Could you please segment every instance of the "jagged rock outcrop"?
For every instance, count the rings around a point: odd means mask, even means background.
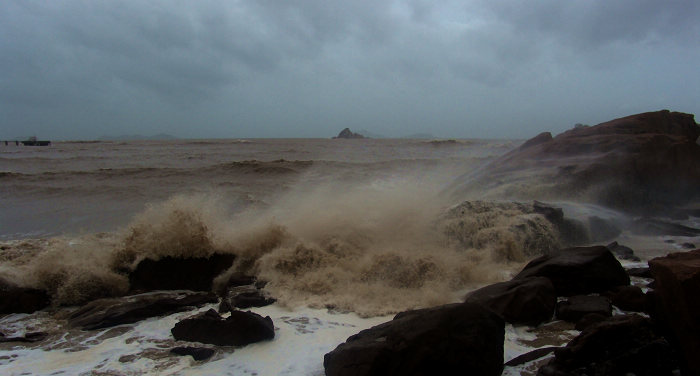
[[[633,115],[588,127],[577,127],[551,138],[545,133],[525,142],[522,146],[496,160],[478,174],[471,174],[458,178],[448,191],[458,197],[466,193],[477,190],[502,192],[506,197],[535,198],[544,194],[598,203],[631,212],[650,212],[685,203],[699,196],[700,176],[700,146],[698,142],[700,128],[694,119],[694,115],[664,110]]]
[[[503,364],[504,322],[498,315],[478,304],[463,303],[405,312],[399,314],[391,321],[362,331],[350,337],[346,341],[324,357],[324,367],[327,376],[404,375],[449,375],[454,374],[494,376],[501,375]]]
[[[95,300],[83,306],[69,315],[68,321],[71,326],[78,327],[84,330],[90,330],[137,322],[144,319],[152,317],[166,315],[191,309],[209,303],[215,303],[218,299],[214,294],[202,292],[188,292],[184,291],[174,292],[163,291],[113,298],[107,298]]]

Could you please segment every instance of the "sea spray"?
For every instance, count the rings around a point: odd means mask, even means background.
[[[94,298],[124,294],[128,289],[128,274],[144,258],[156,260],[166,256],[183,258],[206,257],[215,253],[229,253],[237,255],[233,267],[214,281],[215,288],[221,287],[233,272],[252,275],[267,282],[266,289],[282,306],[295,307],[306,306],[355,312],[366,317],[457,301],[465,289],[504,278],[529,257],[549,250],[559,244],[556,232],[541,215],[533,213],[526,205],[483,202],[471,205],[479,210],[463,211],[465,205],[449,208],[431,185],[424,182],[390,178],[367,184],[346,184],[300,185],[263,208],[258,207],[238,212],[231,212],[225,196],[213,194],[178,195],[158,204],[152,204],[125,229],[99,238],[88,236],[52,245],[23,267],[30,273],[26,283],[49,290],[57,305],[79,304]]]

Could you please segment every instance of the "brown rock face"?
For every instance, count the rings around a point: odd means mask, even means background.
[[[21,287],[10,281],[0,278],[0,314],[9,313],[31,313],[35,311],[43,309],[49,305],[50,299],[46,291],[32,288]]]
[[[700,249],[692,251],[672,254],[665,257],[657,258],[649,261],[650,270],[656,282],[656,287],[653,294],[654,308],[654,318],[659,320],[670,332],[673,342],[679,346],[684,359],[687,374],[700,374],[700,312],[700,259]]]
[[[164,257],[156,261],[151,259],[144,259],[139,263],[134,271],[130,273],[129,280],[132,291],[165,290],[179,290],[212,291],[212,280],[232,265],[236,256],[229,254],[214,254],[206,258],[186,258]]]
[[[556,293],[550,279],[543,277],[529,278],[498,283],[490,285],[469,293],[465,298],[465,302],[481,304],[492,310],[504,318],[506,322],[517,324],[537,325],[545,321],[549,321],[552,317],[557,299]]]
[[[514,280],[537,276],[550,278],[558,296],[568,296],[604,292],[618,286],[629,285],[630,281],[626,271],[608,249],[602,246],[594,246],[592,247],[579,247],[564,249],[549,255],[545,255],[533,260],[524,267],[522,271],[513,278]]]
[[[399,375],[501,375],[503,363],[504,322],[499,316],[478,304],[462,303],[400,313],[391,321],[362,331],[350,337],[346,341],[324,357],[325,374],[329,376]]]
[[[231,316],[225,319],[213,310],[187,318],[177,323],[170,331],[176,340],[192,341],[223,346],[243,346],[253,343],[273,339],[275,334],[273,322],[269,316],[263,317],[252,312],[232,311]]]
[[[455,182],[452,188],[453,192],[470,191],[470,187],[477,188],[513,185],[513,193],[505,189],[508,194],[517,194],[522,191],[522,185],[531,186],[534,192],[552,194],[571,199],[582,199],[629,211],[647,211],[667,205],[682,204],[699,195],[700,173],[700,146],[697,142],[700,130],[694,119],[694,115],[664,110],[628,116],[589,127],[577,127],[550,139],[545,132],[526,142],[521,147],[505,155],[491,165],[483,175]]]

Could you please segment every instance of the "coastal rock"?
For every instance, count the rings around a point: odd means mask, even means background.
[[[184,356],[190,355],[194,360],[199,361],[208,359],[214,355],[215,351],[214,349],[199,347],[182,346],[180,347],[171,348],[170,353],[177,355]]]
[[[558,297],[550,280],[544,277],[532,277],[493,284],[471,292],[465,298],[466,303],[478,303],[490,309],[500,315],[507,322],[515,324],[536,325],[551,320]]]
[[[523,193],[533,192],[532,198],[548,195],[574,200],[583,199],[626,211],[637,213],[652,212],[685,204],[700,194],[697,188],[700,184],[700,146],[697,141],[700,130],[694,119],[694,115],[664,110],[633,115],[588,127],[577,127],[549,139],[546,134],[541,134],[526,142],[520,147],[492,162],[488,168],[477,174],[473,173],[457,178],[449,190],[457,199],[476,191],[480,192],[498,190],[507,197],[516,193],[523,197]]]
[[[231,266],[235,258],[233,254],[214,254],[206,258],[186,258],[164,257],[158,260],[143,259],[129,275],[129,282],[132,291],[169,290],[211,291],[213,279]]]
[[[22,336],[7,337],[0,332],[0,343],[17,342],[26,342],[30,343],[39,342],[43,340],[48,337],[48,333],[42,332],[29,332]]]
[[[170,331],[176,340],[193,341],[222,346],[244,346],[248,344],[273,339],[275,335],[273,322],[269,316],[263,317],[252,312],[232,311],[230,317],[224,319],[215,310],[211,309],[206,312],[185,319],[177,323]]]
[[[597,314],[609,317],[612,315],[612,306],[609,300],[602,296],[595,296],[579,295],[569,297],[567,300],[558,302],[556,308],[556,317],[562,320],[576,323],[588,314]]]
[[[405,312],[399,314],[391,321],[362,331],[352,336],[324,357],[324,367],[327,376],[402,375],[447,375],[451,374],[500,375],[503,368],[504,321],[496,314],[478,304],[463,303]]]
[[[653,317],[658,320],[670,333],[669,340],[678,345],[685,361],[685,365],[689,374],[700,374],[700,322],[700,272],[700,249],[691,251],[669,254],[668,256],[656,258],[649,261],[651,273],[655,279],[655,289],[652,295],[653,308]]]
[[[592,376],[615,375],[634,375],[641,376],[672,375],[673,371],[677,369],[677,358],[672,348],[664,338],[657,333],[650,319],[635,315],[625,315],[610,318],[587,328],[577,337],[564,347],[555,350],[555,358],[548,364],[539,369],[537,376],[587,375]]]
[[[148,293],[115,298],[108,298],[95,300],[87,304],[70,314],[68,321],[71,326],[87,330],[99,329],[124,324],[133,323],[151,317],[166,315],[186,310],[209,303],[215,303],[218,299],[211,293],[179,291],[181,292],[162,292]]]
[[[342,139],[361,139],[365,138],[364,136],[358,133],[356,133],[352,132],[349,128],[345,128],[335,137],[333,138]]]
[[[579,247],[564,249],[549,255],[545,255],[533,260],[526,265],[520,273],[516,275],[513,279],[522,279],[530,277],[540,276],[550,278],[558,296],[568,296],[604,292],[617,286],[630,285],[629,277],[619,262],[606,247],[600,246]]]
[[[607,245],[607,248],[615,254],[619,258],[624,260],[637,261],[641,260],[636,256],[631,248],[619,244],[615,241]]]
[[[591,326],[600,322],[604,321],[611,316],[598,313],[590,313],[585,315],[581,319],[576,322],[575,327],[576,330],[582,331]]]
[[[627,272],[629,276],[633,277],[644,278],[652,278],[652,276],[649,268],[647,267],[633,267],[635,268],[630,268],[626,269]]]
[[[50,298],[46,291],[32,288],[21,287],[12,282],[0,277],[0,314],[11,313],[32,313],[47,307],[50,303]]]
[[[627,311],[642,312],[647,310],[647,297],[639,286],[619,286],[603,294],[611,300],[612,304],[623,310]]]
[[[263,307],[272,304],[277,300],[266,295],[263,291],[258,289],[251,285],[247,286],[240,286],[230,289],[226,296],[221,301],[219,308],[219,313],[227,312],[237,308],[243,309],[253,307]]]

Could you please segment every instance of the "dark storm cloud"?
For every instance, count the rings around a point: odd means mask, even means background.
[[[526,137],[540,130],[569,127],[573,122],[595,122],[637,111],[656,110],[658,106],[692,112],[700,102],[699,83],[694,62],[700,55],[698,18],[700,7],[695,1],[507,1],[321,1],[118,1],[16,1],[0,2],[0,119],[3,138],[38,132],[61,138],[94,137],[104,134],[171,132],[184,137],[291,136],[330,136],[343,127],[364,128],[394,136],[426,131],[445,136],[500,137]]]

